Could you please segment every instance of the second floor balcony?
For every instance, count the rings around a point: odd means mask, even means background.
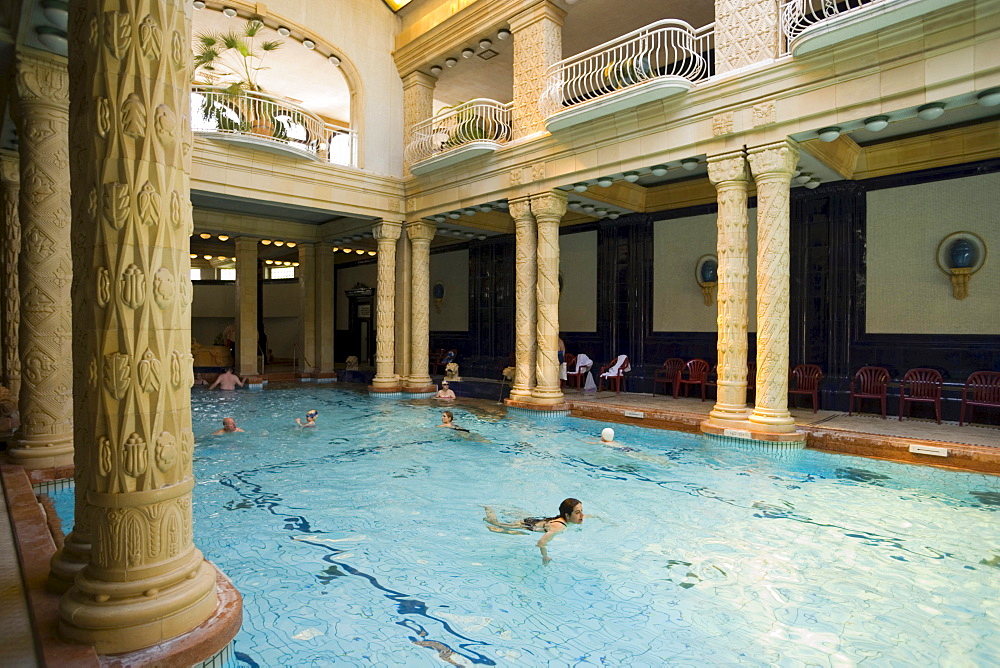
[[[413,174],[420,174],[494,151],[511,138],[511,104],[480,98],[447,108],[431,118],[414,125],[405,152],[405,158]]]
[[[289,101],[263,93],[251,92],[234,95],[228,93],[224,87],[196,85],[192,90],[192,128],[195,134],[240,143],[297,157],[352,167],[357,166],[357,143],[354,131],[327,123],[317,115]]]

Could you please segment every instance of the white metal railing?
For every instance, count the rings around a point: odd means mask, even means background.
[[[510,140],[511,132],[511,103],[502,103],[489,99],[477,98],[444,110],[429,119],[415,124],[410,133],[410,138],[405,151],[405,158],[410,165],[456,148],[478,141],[490,141],[502,144]]]
[[[357,150],[356,131],[336,127],[328,124],[315,114],[289,101],[263,93],[248,92],[235,96],[226,92],[225,87],[197,85],[192,87],[192,127],[193,131],[247,136],[259,140],[280,144],[317,157],[320,161],[349,166],[357,166]]]
[[[808,28],[815,25],[855,11],[870,5],[884,3],[890,0],[780,0],[781,26],[786,45]]]
[[[708,56],[714,41],[714,23],[695,29],[682,20],[668,19],[656,22],[554,64],[548,68],[545,88],[538,105],[542,113],[546,118],[563,109],[595,99],[651,80],[669,77],[682,78],[694,82],[707,78],[711,75],[712,65]]]

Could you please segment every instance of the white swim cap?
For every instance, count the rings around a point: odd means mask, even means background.
[[[612,428],[604,428],[601,433],[601,437],[603,441],[610,442],[614,440],[615,433]]]

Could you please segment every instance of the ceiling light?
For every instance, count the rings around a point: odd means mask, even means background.
[[[287,247],[292,248],[296,246],[297,245],[296,242],[287,242]]]
[[[331,55],[328,57],[328,61],[335,66],[339,66],[341,63],[341,59],[335,55]]]
[[[486,235],[479,235],[475,238],[478,240],[484,240],[486,239]]]
[[[577,201],[570,201],[568,204],[568,208],[576,210],[580,209],[582,205],[581,202]]]
[[[444,223],[446,219],[446,217],[441,215],[433,216],[433,220],[437,223]]]
[[[336,246],[335,246],[331,248],[331,251],[335,253],[336,252],[339,250],[340,250],[340,248]]]
[[[640,177],[638,172],[631,171],[624,174],[624,180],[628,182],[633,183],[637,181]]]
[[[218,235],[218,240],[223,242],[227,241],[230,237],[227,235]]]
[[[283,246],[285,242],[280,240],[275,240],[273,243],[274,245],[279,247]]]
[[[587,184],[582,182],[577,183],[573,184],[573,190],[577,192],[585,192],[589,186]]]
[[[463,236],[469,239],[471,239],[475,237],[475,234],[470,232],[466,232]]]
[[[801,172],[799,175],[794,177],[793,180],[796,183],[800,184],[804,184],[808,182],[812,177],[811,173],[807,172]]]
[[[349,238],[353,241],[360,241],[363,237],[360,235],[353,235]]]
[[[197,259],[198,255],[193,253],[192,253],[189,255],[190,259]]]
[[[271,265],[275,262],[274,261],[270,259],[266,259],[268,260],[265,260],[265,264],[270,265]]]
[[[210,255],[205,255],[202,257],[206,260],[210,260],[214,257]]]
[[[479,43],[480,48],[484,49],[488,49],[492,47],[492,41],[488,39],[482,39]]]
[[[822,182],[818,179],[814,178],[803,184],[805,188],[810,189],[815,189]]]
[[[930,121],[939,118],[944,112],[945,108],[945,104],[940,102],[936,102],[923,105],[917,109],[917,115],[921,120]]]
[[[293,262],[292,261],[291,266],[297,267],[300,266],[300,263],[298,262]]]
[[[608,214],[608,210],[605,208],[597,208],[594,212],[596,216],[604,217]]]
[[[980,106],[989,107],[1000,105],[1000,88],[993,88],[982,92],[977,95],[977,102]]]
[[[886,128],[889,123],[889,117],[885,115],[877,115],[864,120],[864,126],[866,130],[873,132],[878,132]]]
[[[491,212],[493,208],[489,205],[482,205],[478,207],[479,211],[484,213]]]
[[[290,34],[290,29],[286,27],[282,26],[277,28],[277,33],[283,37],[288,37]]]
[[[597,180],[597,185],[601,187],[608,187],[613,184],[613,179],[610,177],[602,177]]]
[[[234,262],[236,261],[236,257],[230,257],[229,259]]]
[[[193,4],[194,8],[199,10],[204,8],[207,4],[202,0],[194,0]]]
[[[459,230],[452,230],[451,233],[453,236],[460,237],[464,236],[463,232]]]
[[[374,256],[376,255],[376,251],[372,250],[369,250],[368,253],[369,256]]]
[[[221,261],[223,261],[227,260],[227,257],[225,256],[217,256],[216,260],[217,259]]]
[[[453,212],[449,212],[448,217],[449,218],[454,220],[460,218],[461,214],[459,212],[451,211]]]
[[[446,59],[445,64],[448,68],[454,67],[457,63],[457,59],[450,57]]]
[[[353,252],[353,250],[349,248],[342,248],[341,250],[345,253],[349,254]]]
[[[836,140],[841,135],[841,129],[836,126],[822,128],[817,131],[817,135],[820,140],[824,142],[831,142]]]
[[[497,34],[498,39],[505,40],[509,38],[511,34],[510,30],[504,28],[499,30]]]
[[[497,208],[501,209],[502,210],[507,210],[509,207],[509,203],[506,201],[501,201],[496,204]]]
[[[361,255],[365,253],[365,250],[361,249],[359,249],[355,251],[356,254]]]
[[[365,232],[362,236],[367,239],[369,238],[373,238],[373,233],[371,232]]]
[[[267,239],[263,239],[262,241],[261,239],[261,244],[265,245],[269,245],[273,242],[271,240]]]
[[[237,16],[237,10],[231,7],[227,7],[222,10],[222,12],[224,15],[231,18]]]
[[[305,48],[310,50],[315,49],[316,44],[313,40],[307,39],[302,40],[302,44]]]
[[[462,57],[467,59],[471,57],[476,54],[475,53],[474,49],[470,48],[465,48],[462,52]]]
[[[651,168],[651,173],[655,176],[661,176],[665,175],[668,171],[668,167],[665,165],[656,165]]]
[[[582,206],[582,210],[587,213],[593,213],[595,209],[594,205],[588,203]]]
[[[467,208],[463,210],[463,213],[468,216],[472,216],[476,214],[476,209],[472,208]]]
[[[699,159],[695,158],[686,158],[681,161],[681,166],[684,170],[688,171],[692,171],[696,169],[700,163]]]
[[[207,233],[200,233],[199,236],[203,239],[209,239],[211,238],[211,234]]]
[[[434,76],[438,76],[442,72],[442,68],[437,65],[433,65],[430,69],[431,74]]]
[[[608,218],[613,220],[619,218],[621,213],[613,211],[608,214]]]

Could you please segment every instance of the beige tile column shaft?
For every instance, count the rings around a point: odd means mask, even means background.
[[[334,370],[334,327],[335,323],[334,306],[334,298],[335,280],[333,244],[326,242],[316,243],[316,279],[317,283],[316,332],[317,370],[322,374],[332,374]]]
[[[513,199],[509,202],[509,212],[514,220],[515,230],[515,376],[510,393],[510,399],[521,401],[529,400],[535,385],[537,337],[537,294],[538,262],[537,247],[538,241],[536,221],[532,213],[529,198]]]
[[[314,244],[299,244],[298,249],[298,255],[299,267],[295,268],[300,289],[301,315],[299,346],[301,356],[299,370],[304,373],[313,373],[316,369],[317,352],[316,342],[316,249]]]
[[[790,182],[798,160],[798,148],[789,142],[780,142],[748,150],[748,157],[757,187],[757,367],[756,404],[749,419],[756,429],[777,433],[794,432],[795,423],[788,410],[789,272]]]
[[[437,78],[420,72],[416,71],[403,76],[403,101],[404,145],[408,145],[413,139],[411,135],[413,128],[416,124],[431,118],[433,114],[433,96]]]
[[[31,470],[71,464],[73,460],[73,394],[71,288],[72,274],[68,121],[69,83],[64,59],[47,54],[35,56],[20,51],[16,57],[16,120],[19,139],[21,252],[19,258],[20,320],[18,340],[22,376],[19,400],[21,433],[14,448],[7,449],[12,462]]]
[[[544,119],[538,107],[539,100],[548,83],[545,74],[548,67],[562,59],[562,26],[565,16],[565,11],[549,0],[543,0],[533,4],[528,8],[511,18],[509,22],[513,37],[513,96],[512,135],[514,140],[545,130]]]
[[[395,265],[396,243],[401,235],[402,222],[384,221],[373,226],[373,235],[377,242],[376,328],[376,375],[371,383],[375,391],[398,391],[400,387],[399,379],[394,370],[395,293]]]
[[[531,394],[533,402],[541,404],[557,404],[563,401],[559,380],[558,342],[559,334],[559,226],[567,207],[567,196],[559,190],[531,197],[531,210],[535,217],[538,233],[537,256],[537,283],[536,287],[538,315],[537,321],[536,385]]]
[[[717,190],[718,212],[717,225],[718,279],[717,290],[718,314],[717,318],[718,340],[718,399],[709,416],[712,423],[720,427],[744,426],[748,415],[746,403],[747,375],[748,226],[747,195],[749,180],[745,151],[741,151],[708,157],[709,178]]]
[[[258,282],[259,278],[258,257],[258,238],[239,237],[235,239],[236,257],[236,361],[236,373],[242,377],[259,373],[263,370],[258,368]]]
[[[429,254],[430,244],[436,232],[436,225],[426,221],[418,221],[406,224],[406,231],[411,243],[412,254],[411,291],[411,312],[412,316],[411,335],[411,369],[405,390],[414,393],[429,392],[435,389],[429,374],[429,305],[430,301],[429,280]]]
[[[74,233],[88,262],[78,262],[77,296],[92,312],[81,347],[90,353],[76,362],[87,385],[90,408],[77,414],[79,434],[87,434],[94,443],[76,473],[87,478],[88,499],[95,509],[92,556],[60,603],[60,634],[70,641],[94,645],[100,654],[127,652],[169,640],[193,629],[217,611],[216,572],[192,542],[193,439],[189,390],[193,381],[190,333],[192,286],[190,279],[189,236],[193,231],[189,183],[192,135],[186,120],[190,111],[190,10],[187,2],[168,0],[128,12],[111,0],[76,2],[71,12],[70,45],[74,84],[73,163],[74,185]]]
[[[720,74],[736,70],[775,58],[779,52],[780,41],[779,4],[777,0],[715,0],[715,50],[716,72]]]
[[[17,153],[0,152],[0,212],[3,228],[1,241],[2,245],[2,274],[0,280],[2,331],[1,330],[3,355],[2,364],[3,374],[0,384],[9,390],[14,401],[18,400],[20,389],[20,360],[18,352],[18,333],[20,322],[19,259],[21,248],[21,232],[18,214],[20,179],[19,158]]]
[[[412,318],[411,309],[411,245],[407,234],[401,234],[396,246],[396,257],[395,276],[396,280],[395,301],[395,372],[399,377],[401,385],[406,386],[411,367],[411,339],[410,335]]]

